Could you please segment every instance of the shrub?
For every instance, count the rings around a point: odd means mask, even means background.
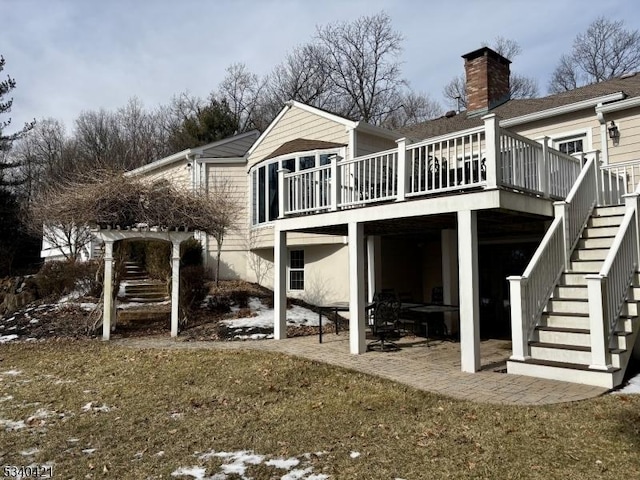
[[[42,267],[36,276],[36,281],[39,297],[56,296],[60,296],[71,293],[76,290],[80,290],[86,294],[99,295],[102,288],[102,273],[99,267],[99,262],[92,261],[88,262],[66,261],[56,261],[46,262]]]
[[[181,265],[186,267],[187,266],[199,266],[203,264],[202,254],[203,250],[201,243],[197,240],[193,238],[190,238],[182,243],[181,248]]]
[[[180,269],[180,306],[182,313],[183,325],[188,317],[205,298],[207,291],[204,280],[205,272],[203,266],[188,266]]]
[[[166,242],[144,242],[145,250],[145,267],[150,277],[155,279],[166,280],[171,276],[171,264],[170,260],[171,254],[171,245]]]

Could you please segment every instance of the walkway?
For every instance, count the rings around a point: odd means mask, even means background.
[[[481,342],[482,370],[474,374],[460,372],[460,354],[459,343],[431,340],[428,347],[422,337],[405,337],[400,343],[403,348],[397,352],[371,352],[361,355],[349,354],[348,334],[337,335],[326,334],[324,344],[319,344],[317,336],[296,337],[280,341],[271,340],[220,342],[195,341],[187,342],[165,336],[114,339],[113,343],[127,347],[144,348],[210,349],[214,350],[247,349],[272,351],[305,358],[330,364],[384,378],[422,390],[464,400],[487,403],[521,405],[541,405],[582,400],[602,395],[607,389],[565,382],[501,373],[506,370],[505,362],[511,352],[511,345],[509,341],[491,340]]]

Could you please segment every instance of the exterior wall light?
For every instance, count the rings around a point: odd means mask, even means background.
[[[620,132],[618,127],[615,123],[614,121],[611,121],[610,125],[608,128],[608,132],[609,138],[615,142],[619,140],[620,136]]]

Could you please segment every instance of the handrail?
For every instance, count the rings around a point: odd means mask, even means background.
[[[412,147],[418,147],[425,146],[429,144],[443,142],[479,133],[484,133],[486,127],[480,126],[463,130],[428,138],[411,144]]]
[[[509,277],[511,296],[513,359],[523,360],[529,356],[529,340],[540,320],[543,311],[560,277],[568,265],[572,248],[576,244],[597,201],[595,163],[592,159],[586,163],[571,190],[570,195],[565,202],[556,202],[555,207],[555,218],[522,275]]]
[[[632,284],[634,274],[637,272],[640,259],[640,254],[638,248],[638,223],[640,187],[634,193],[625,198],[626,207],[624,217],[602,266],[598,274],[587,276],[590,319],[590,329],[592,360],[591,368],[600,369],[608,369],[611,364],[610,350],[618,321],[628,297],[629,288]]]
[[[319,171],[328,170],[331,168],[331,164],[325,164],[327,165],[323,165],[311,168],[296,171],[285,173],[284,176],[286,178],[291,178],[299,176],[303,176],[304,174],[308,174],[317,172]]]
[[[340,166],[361,162],[374,157],[378,157],[386,155],[390,155],[397,154],[398,148],[394,148],[365,155],[361,155],[361,156],[350,159],[344,159],[339,161],[338,164]]]

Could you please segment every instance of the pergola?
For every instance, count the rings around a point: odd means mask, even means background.
[[[104,275],[103,335],[103,340],[109,340],[111,332],[116,326],[115,303],[113,299],[113,247],[115,242],[126,240],[157,240],[169,242],[172,246],[172,255],[171,260],[172,272],[171,305],[171,336],[176,337],[178,333],[179,310],[180,248],[181,244],[194,236],[194,232],[173,230],[158,231],[147,229],[130,228],[125,230],[108,228],[103,230],[98,228],[92,232],[95,236],[103,241],[105,245],[104,262],[105,262]]]

